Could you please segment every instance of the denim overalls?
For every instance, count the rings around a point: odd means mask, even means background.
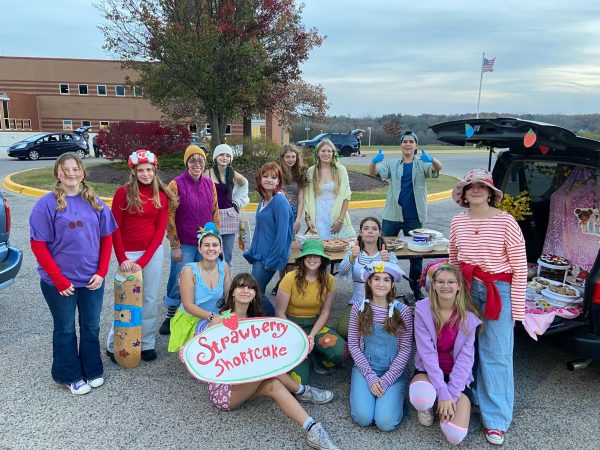
[[[355,365],[352,370],[350,396],[350,409],[353,420],[361,426],[368,426],[374,423],[382,431],[391,431],[397,427],[403,418],[403,405],[405,392],[409,377],[407,372],[402,374],[393,385],[389,386],[381,398],[375,396],[371,393],[368,383],[359,368]],[[398,344],[397,337],[386,332],[383,324],[373,323],[373,333],[363,337],[364,343],[364,354],[373,371],[380,377],[386,373],[398,352]]]

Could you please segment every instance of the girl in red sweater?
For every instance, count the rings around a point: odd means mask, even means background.
[[[121,270],[127,272],[143,271],[142,346],[141,357],[146,361],[156,360],[155,341],[157,326],[157,309],[164,254],[162,244],[168,220],[168,204],[177,200],[169,188],[161,181],[157,173],[158,158],[151,152],[146,150],[137,150],[130,155],[128,162],[131,172],[128,182],[115,191],[112,206],[112,212],[118,225],[118,230],[114,233],[113,244],[116,256]],[[107,339],[107,355],[115,362],[113,351],[114,337],[114,328],[112,327]]]

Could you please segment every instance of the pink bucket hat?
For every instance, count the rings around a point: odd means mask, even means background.
[[[477,183],[482,183],[484,184],[493,190],[495,197],[494,203],[500,202],[503,197],[503,192],[493,185],[493,180],[490,172],[482,168],[478,169],[474,169],[470,171],[465,175],[464,179],[457,183],[452,192],[452,198],[457,204],[463,207],[468,207],[468,204],[463,202],[462,196],[465,186]]]

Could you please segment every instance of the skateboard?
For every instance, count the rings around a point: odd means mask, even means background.
[[[115,275],[114,284],[114,355],[119,365],[125,368],[136,368],[140,361],[141,355],[142,311],[143,288],[141,271],[135,272],[123,272],[119,271]]]

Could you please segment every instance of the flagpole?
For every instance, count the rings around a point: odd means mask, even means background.
[[[481,93],[483,76],[483,62],[485,57],[485,53],[483,51],[481,63],[480,81],[477,105],[476,118],[479,118],[480,102]]]

